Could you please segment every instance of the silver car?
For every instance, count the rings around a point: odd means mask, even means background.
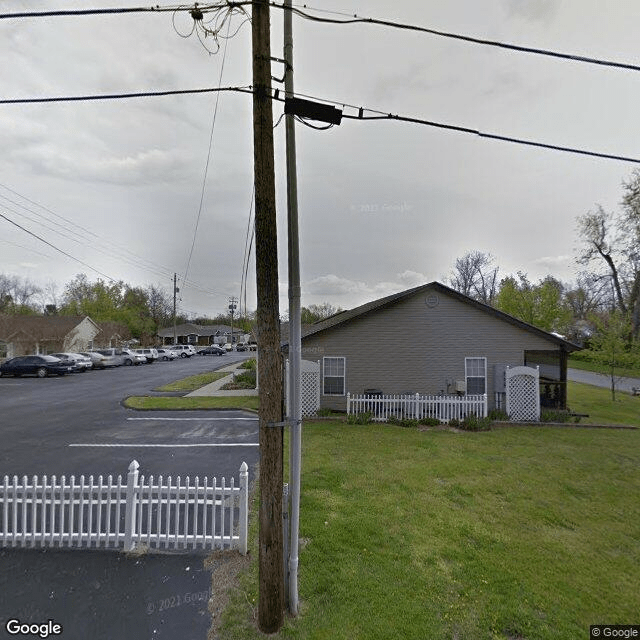
[[[176,351],[169,349],[159,348],[161,349],[157,349],[158,358],[166,361],[173,360],[179,357],[179,355]]]
[[[106,349],[98,349],[97,352],[101,354],[107,358],[107,362],[105,366],[110,367],[115,367],[123,365],[125,359],[121,349],[117,348],[108,348]]]
[[[131,365],[138,365],[147,363],[147,358],[143,355],[129,349],[122,349],[122,353],[124,358],[124,364],[128,366]]]
[[[79,353],[67,352],[50,354],[58,358],[72,367],[74,372],[85,372],[93,366],[91,359],[88,357]]]

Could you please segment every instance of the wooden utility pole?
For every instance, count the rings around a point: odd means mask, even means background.
[[[255,212],[258,363],[259,391],[260,499],[259,526],[259,595],[258,622],[260,630],[265,633],[274,633],[282,627],[284,612],[282,498],[283,491],[282,366],[280,346],[277,244],[271,78],[269,0],[255,0],[252,6],[253,86]]]

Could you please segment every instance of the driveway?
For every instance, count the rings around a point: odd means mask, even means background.
[[[607,388],[611,388],[611,380],[610,376],[592,372],[575,369],[568,369],[567,375],[568,380],[588,384],[595,386]],[[640,379],[636,378],[620,377],[616,376],[615,381],[616,389],[625,392],[631,393],[633,387],[640,388]]]
[[[224,358],[202,357],[51,378],[0,378],[0,411],[3,443],[0,455],[0,475],[120,475],[125,477],[130,460],[137,459],[144,475],[234,476],[237,480],[241,461],[249,464],[251,482],[258,457],[258,423],[254,413],[239,411],[138,412],[126,409],[120,403],[127,395],[154,395],[158,385],[244,359],[244,353]],[[205,640],[212,619],[207,607],[212,578],[211,567],[205,567],[203,553],[134,556],[112,551],[48,549],[6,549],[0,549],[0,637],[10,637],[5,625],[11,618],[27,624],[41,624],[51,620],[64,628],[61,637],[73,639],[99,638],[119,640],[152,638]]]

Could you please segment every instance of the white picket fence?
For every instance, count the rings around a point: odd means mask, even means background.
[[[243,462],[240,468],[239,487],[232,477],[228,487],[223,477],[219,485],[215,478],[167,478],[139,475],[139,463],[133,459],[125,484],[120,474],[115,482],[110,474],[107,479],[81,476],[78,483],[75,477],[31,477],[5,476],[0,488],[0,546],[41,547],[118,548],[129,551],[140,545],[159,550],[236,548],[244,555],[247,551],[248,511],[248,466]]]
[[[379,397],[374,397],[363,395],[353,395],[347,393],[347,414],[358,414],[370,412],[374,421],[385,421],[392,417],[403,419],[420,419],[429,417],[438,419],[441,423],[446,423],[453,419],[460,420],[471,414],[481,417],[487,417],[487,394],[456,396],[449,395],[441,396],[413,394],[405,395],[386,395]]]

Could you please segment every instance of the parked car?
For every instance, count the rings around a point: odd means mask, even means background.
[[[231,343],[227,343],[223,345],[222,344],[222,348],[226,350],[225,351],[229,352],[232,351],[233,348]]]
[[[87,352],[82,352],[79,354],[88,357],[91,361],[93,369],[103,369],[110,365],[108,357],[98,352],[94,351],[89,351]]]
[[[88,368],[92,367],[91,359],[80,354],[65,352],[55,353],[49,355],[63,361],[63,362],[72,366],[74,372],[86,372]]]
[[[247,351],[247,346],[245,343],[241,342],[238,342],[236,346],[236,351],[241,352]]]
[[[197,352],[200,355],[217,355],[219,356],[226,355],[227,351],[218,346],[213,345],[213,346],[206,347],[201,349]]]
[[[146,357],[130,349],[121,349],[124,357],[124,365],[128,366],[133,365],[137,365],[144,364],[148,361]]]
[[[124,357],[121,349],[117,348],[108,348],[106,349],[97,349],[98,353],[102,354],[107,358],[107,362],[105,366],[115,367],[120,366],[124,364]]]
[[[73,367],[69,364],[64,362],[60,359],[49,355],[33,355],[29,356],[19,356],[6,361],[0,367],[0,375],[12,375],[18,377],[22,375],[34,374],[38,377],[43,378],[50,374],[54,374],[62,376],[73,371]]]
[[[184,358],[189,357],[196,354],[195,348],[191,345],[170,345],[164,348],[167,348],[176,351],[180,357]]]
[[[148,364],[155,362],[158,358],[158,351],[154,348],[139,348],[134,350],[134,352],[145,357]]]
[[[250,342],[249,341],[248,346],[249,351],[257,351],[257,342]]]
[[[173,360],[179,357],[179,354],[175,351],[171,349],[165,348],[160,348],[156,350],[158,354],[158,358],[164,361],[168,361]]]

